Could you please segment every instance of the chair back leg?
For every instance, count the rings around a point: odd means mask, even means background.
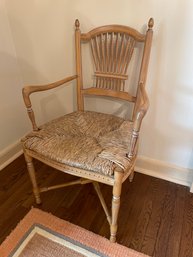
[[[134,177],[134,167],[130,175],[129,176],[129,181],[132,182]]]

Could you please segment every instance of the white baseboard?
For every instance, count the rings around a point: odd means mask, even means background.
[[[136,165],[135,167],[135,171],[151,176],[155,177],[169,181],[179,184],[187,186],[191,188],[191,192],[193,192],[193,170],[191,169],[181,167],[171,164],[153,159],[147,158],[143,156],[139,156],[137,159]]]
[[[191,169],[184,168],[153,159],[147,158],[143,156],[138,156],[135,168],[135,171],[140,173],[169,181],[190,187],[190,192],[192,192],[193,194],[193,170]],[[19,140],[2,151],[0,153],[0,170],[1,170],[8,165],[23,153],[21,145],[20,140]]]
[[[2,151],[0,153],[0,170],[1,170],[11,163],[13,161],[20,156],[23,152],[21,145],[20,140],[16,142],[6,148]]]

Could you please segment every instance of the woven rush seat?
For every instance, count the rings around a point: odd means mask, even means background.
[[[29,134],[22,140],[24,148],[31,150],[39,154],[58,162],[71,166],[101,173],[107,175],[112,175],[116,164],[120,166],[125,170],[129,164],[129,160],[126,156],[127,151],[128,153],[129,140],[132,130],[132,122],[123,119],[112,115],[86,111],[82,112],[78,111],[63,116],[41,126],[39,131],[32,132]]]

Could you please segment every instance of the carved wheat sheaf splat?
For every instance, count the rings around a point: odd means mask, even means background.
[[[95,76],[96,78],[95,83],[95,87],[99,88],[108,89],[119,91],[124,91],[125,84],[125,80],[128,78],[127,73],[128,66],[130,62],[133,52],[135,44],[135,39],[124,33],[116,33],[113,32],[109,33],[103,33],[98,35],[91,38],[91,48],[94,61],[95,69]]]

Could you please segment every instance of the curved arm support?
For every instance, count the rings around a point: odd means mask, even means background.
[[[140,92],[140,103],[138,107],[138,109],[135,116],[134,121],[133,129],[131,137],[131,145],[129,153],[127,155],[128,158],[132,159],[135,154],[135,150],[137,145],[139,134],[142,122],[143,119],[149,107],[149,100],[143,83],[141,82],[139,86]]]
[[[36,131],[38,130],[38,128],[35,121],[35,117],[34,113],[32,109],[32,105],[31,103],[30,96],[32,93],[49,90],[57,87],[64,84],[77,78],[77,75],[73,75],[75,76],[72,76],[65,78],[62,80],[49,84],[43,85],[25,86],[22,90],[23,97],[25,105],[27,109],[28,115],[32,124],[33,130]]]

